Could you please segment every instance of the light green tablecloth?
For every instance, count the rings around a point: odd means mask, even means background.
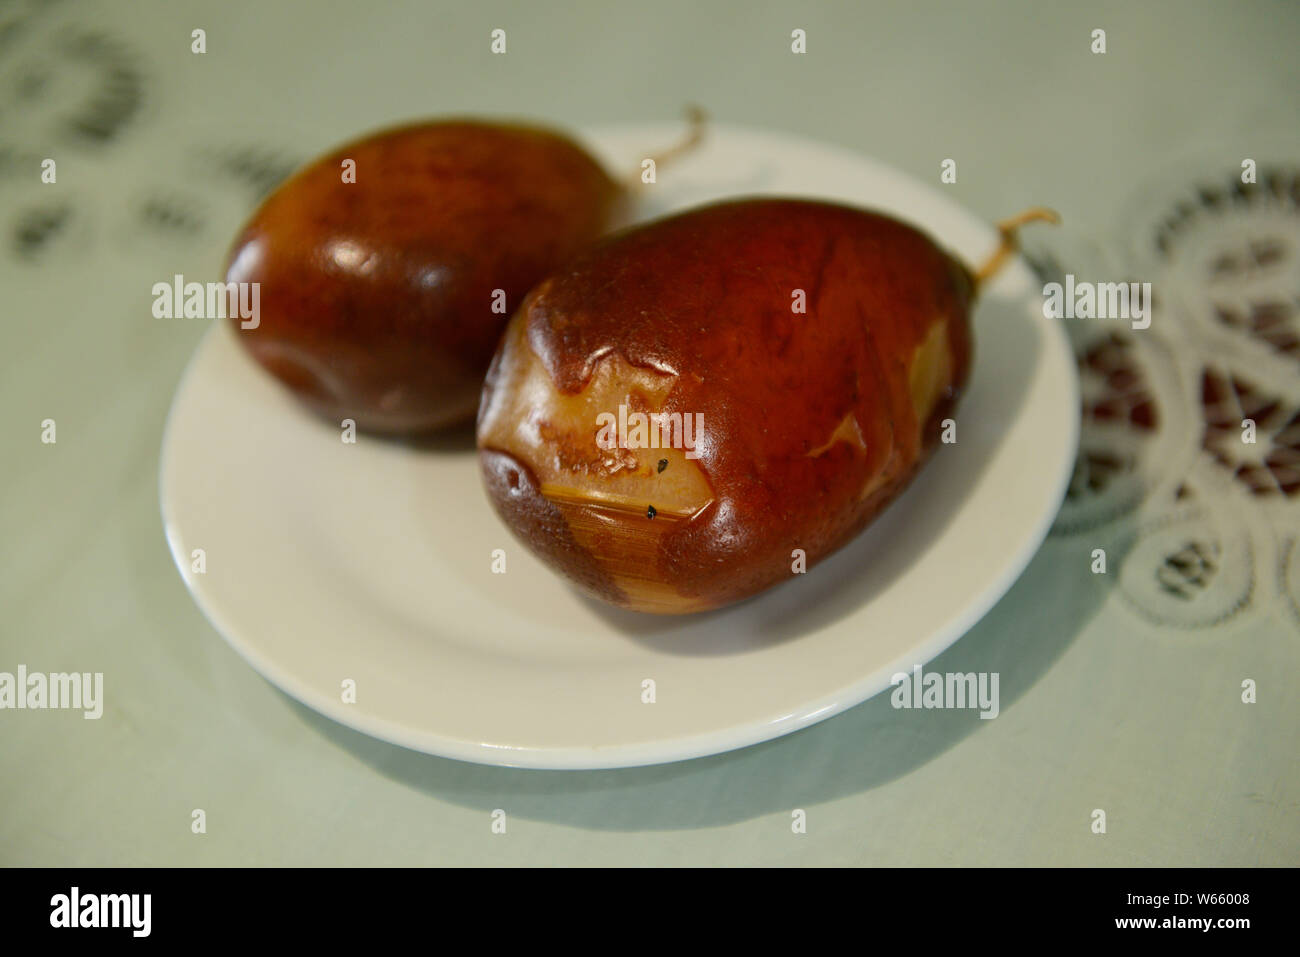
[[[175,273],[208,274],[264,183],[333,142],[405,117],[451,113],[524,115],[565,127],[677,117],[686,101],[702,102],[719,121],[785,130],[859,149],[937,185],[943,158],[959,162],[951,194],[990,221],[1037,201],[1055,205],[1069,223],[1054,247],[1065,261],[1168,279],[1175,264],[1141,264],[1141,203],[1199,170],[1235,170],[1243,157],[1300,159],[1285,139],[1300,127],[1300,6],[1279,3],[1009,4],[654,3],[79,3],[0,6],[0,670],[103,671],[107,704],[98,722],[69,711],[0,711],[0,864],[1295,864],[1300,858],[1297,497],[1250,495],[1229,470],[1196,453],[1207,360],[1295,409],[1296,358],[1242,333],[1224,345],[1213,319],[1181,329],[1176,312],[1197,313],[1196,295],[1157,299],[1173,318],[1150,335],[1080,344],[1095,355],[1089,395],[1103,405],[1084,441],[1122,449],[1119,464],[1096,455],[1054,533],[1012,592],[932,669],[1001,672],[1001,716],[986,722],[965,711],[896,712],[885,695],[802,733],[731,754],[661,767],[592,773],[506,771],[421,756],[338,727],[280,695],[237,657],[198,613],[170,562],[158,516],[158,446],[172,392],[206,322],[159,324],[150,317],[150,285]],[[1115,431],[1114,402],[1149,398],[1159,407],[1158,425]],[[1291,215],[1280,282],[1295,295],[1299,249]],[[508,55],[489,53],[489,31],[507,30]],[[1107,575],[1088,570],[1096,547],[1113,555]],[[39,182],[42,158],[57,157],[57,184]],[[792,29],[807,30],[807,54],[790,53]],[[490,832],[494,808],[510,815],[505,836]],[[57,421],[57,444],[41,443],[42,420]],[[1107,53],[1091,53],[1093,29],[1106,29]],[[191,833],[192,809],[205,809],[207,833]],[[206,54],[190,52],[195,28],[206,30]],[[1093,833],[1093,809],[1106,810],[1106,834]],[[790,828],[795,808],[807,812],[807,833]],[[1257,703],[1242,703],[1245,680],[1257,681]]]

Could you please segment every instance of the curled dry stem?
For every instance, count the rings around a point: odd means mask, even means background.
[[[687,105],[686,116],[688,126],[686,132],[678,142],[659,152],[646,157],[653,162],[656,170],[695,150],[703,140],[707,129],[708,116],[703,109],[695,105]],[[630,184],[634,186],[642,184],[642,170],[637,170],[629,179]]]
[[[1044,207],[1032,207],[997,224],[1000,237],[999,246],[994,252],[973,274],[976,291],[1000,270],[1008,258],[1019,249],[1018,230],[1025,224],[1039,221],[1060,224],[1061,218],[1055,211]]]

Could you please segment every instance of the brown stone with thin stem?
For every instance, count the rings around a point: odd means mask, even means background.
[[[620,234],[597,245],[535,288],[512,320],[487,377],[477,429],[487,494],[517,537],[590,595],[633,610],[674,614],[718,608],[790,579],[794,550],[803,550],[808,568],[854,538],[905,488],[936,446],[967,382],[972,354],[970,315],[979,285],[1006,261],[1020,223],[1052,217],[1037,209],[1000,225],[1002,246],[975,274],[917,229],[887,216],[831,203],[751,198],[703,207]],[[659,447],[601,444],[600,421],[622,409],[658,416],[671,425]],[[698,414],[704,427],[693,449],[672,441],[671,421]],[[802,291],[806,314],[791,308]]]
[[[533,285],[625,220],[633,196],[627,184],[612,179],[584,149],[560,133],[528,125],[470,120],[449,120],[408,125],[373,134],[335,149],[302,169],[270,195],[238,235],[228,259],[226,281],[261,284],[257,327],[233,317],[234,331],[253,358],[312,409],[335,422],[351,418],[364,430],[387,433],[418,433],[466,422],[474,417],[485,372],[511,313]],[[696,116],[685,142],[662,156],[666,162],[698,142],[704,120]],[[355,182],[345,180],[343,163],[355,163]]]

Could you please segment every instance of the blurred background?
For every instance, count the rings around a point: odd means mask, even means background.
[[[1298,651],[1295,497],[1283,487],[1260,494],[1200,453],[1214,402],[1207,376],[1241,399],[1238,380],[1276,398],[1280,449],[1294,408],[1298,246],[1293,197],[1300,160],[1300,6],[1290,2],[1037,4],[1026,2],[626,3],[8,2],[0,6],[0,665],[105,671],[111,692],[103,721],[68,714],[0,713],[0,864],[718,864],[1286,864],[1300,856],[1296,695],[1276,684],[1248,711],[1237,695],[1241,677],[1295,677]],[[290,702],[244,665],[203,620],[171,566],[157,512],[158,446],[172,392],[207,324],[152,322],[150,285],[174,273],[213,276],[238,225],[283,175],[332,144],[403,119],[452,114],[525,118],[566,128],[674,119],[697,102],[718,122],[790,132],[874,156],[941,190],[990,222],[1037,202],[1059,209],[1067,226],[1031,248],[1038,270],[1184,277],[1159,338],[1076,336],[1085,383],[1085,449],[1063,520],[1017,587],[934,667],[1003,669],[1003,715],[991,723],[945,713],[906,723],[880,698],[809,730],[737,753],[656,768],[584,773],[502,771],[416,755],[342,729]],[[1178,210],[1204,235],[1251,237],[1252,219],[1217,225],[1203,183],[1231,183],[1248,156],[1272,176],[1267,232],[1282,248],[1264,300],[1239,287],[1214,310],[1198,291],[1195,262],[1160,248],[1160,230]],[[1077,562],[1099,541],[1134,556],[1133,569],[1104,582],[1080,580]],[[508,839],[493,839],[487,815],[502,806],[513,815]],[[1204,538],[1212,558],[1189,574],[1184,548]],[[790,808],[809,809],[808,834],[791,837]],[[1116,822],[1104,838],[1088,829],[1096,806]],[[58,420],[58,446],[39,443],[39,422]],[[194,807],[208,810],[208,834],[190,833]],[[40,182],[45,157],[57,158],[57,184]],[[941,162],[956,160],[957,182],[940,185]],[[506,31],[506,54],[490,52],[492,30]],[[791,53],[793,30],[806,31],[806,54]]]

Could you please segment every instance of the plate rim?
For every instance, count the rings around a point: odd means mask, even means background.
[[[1068,451],[1058,464],[1050,502],[1019,547],[1004,560],[1001,573],[944,626],[936,629],[891,663],[803,704],[791,714],[749,720],[719,729],[628,744],[550,747],[519,746],[462,740],[353,710],[262,655],[254,643],[242,637],[186,570],[189,564],[167,491],[176,447],[174,432],[177,409],[203,355],[213,347],[213,337],[228,334],[222,323],[209,328],[188,358],[174,390],[162,430],[158,477],[159,511],[169,552],[189,595],[217,634],[263,679],[304,706],[334,722],[380,740],[425,754],[489,766],[560,770],[594,770],[655,765],[715,755],[775,739],[824,721],[872,698],[890,686],[903,661],[928,663],[963,637],[1011,589],[1045,541],[1064,500],[1074,466],[1075,454]],[[714,129],[750,136],[776,137],[874,166],[932,195],[936,191],[910,174],[875,158],[806,135],[719,123]],[[1055,333],[1044,336],[1044,349],[1053,350],[1068,376],[1067,390],[1077,409],[1080,388],[1075,359],[1064,329],[1052,324]],[[633,129],[653,129],[657,124],[618,123],[580,129],[578,133],[585,142]],[[1069,415],[1063,425],[1066,430],[1064,449],[1077,450],[1081,426],[1079,415]],[[1033,274],[1019,255],[1009,262],[1006,274],[1021,273],[1033,282]],[[955,200],[942,196],[947,205],[973,220],[979,217]],[[991,241],[997,239],[993,227],[983,223]],[[1031,298],[1026,294],[1015,301],[1025,305]]]

